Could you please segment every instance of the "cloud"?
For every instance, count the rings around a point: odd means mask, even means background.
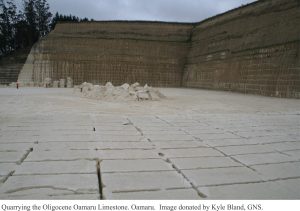
[[[164,21],[187,22],[196,22],[240,6],[243,4],[247,4],[256,1],[254,0],[48,0],[52,13],[58,12],[64,14],[70,14],[82,17],[92,18],[96,20],[153,20]]]

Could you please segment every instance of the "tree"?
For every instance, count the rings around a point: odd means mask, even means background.
[[[21,20],[17,23],[16,28],[16,32],[15,39],[17,44],[16,49],[25,48],[32,45],[33,43],[33,38],[31,36],[32,32],[30,31],[32,30],[25,20]]]
[[[84,22],[91,21],[87,18],[80,19],[79,17],[71,15],[72,14],[68,15],[64,15],[60,14],[57,12],[53,18],[51,23],[50,26],[51,30],[53,30],[54,29],[56,24],[59,22],[73,22],[77,23],[80,22]]]
[[[10,35],[10,33],[9,33],[11,25],[10,24],[8,14],[8,9],[6,6],[5,2],[2,0],[0,0],[0,37],[0,47],[1,55],[4,54],[6,54],[8,50],[8,46],[7,46],[9,41]]]
[[[0,0],[0,12],[1,10],[0,17],[0,49],[1,55],[10,53],[12,51],[16,48],[16,42],[15,38],[16,30],[16,25],[19,21],[18,16],[16,11],[17,9],[16,5],[13,2],[13,0],[6,1],[2,0]]]
[[[49,5],[46,0],[36,0],[35,5],[36,15],[37,30],[39,33],[39,37],[42,37],[49,33],[50,29],[50,24],[52,15],[49,11]]]
[[[12,52],[17,49],[29,47],[33,45],[39,38],[44,36],[54,29],[55,25],[59,22],[78,22],[89,21],[89,19],[87,18],[80,19],[79,17],[72,15],[64,15],[56,13],[52,20],[51,19],[52,15],[50,11],[49,5],[46,0],[23,0],[24,5],[23,10],[17,13],[17,7],[14,2],[16,0],[0,0],[0,57],[4,56]]]
[[[89,19],[85,17],[85,18],[82,19],[81,22],[88,22],[89,20]]]
[[[29,33],[31,38],[32,38],[31,42],[33,43],[37,41],[39,37],[39,33],[37,27],[37,15],[35,9],[35,1],[33,0],[24,0],[24,12],[25,20],[27,23],[29,27]]]
[[[55,26],[57,23],[60,17],[59,13],[57,11],[54,17],[53,17],[51,22],[50,24],[50,28],[52,31],[55,27]]]
[[[24,11],[25,19],[29,27],[29,30],[26,29],[30,35],[32,39],[32,43],[36,42],[39,38],[45,36],[50,30],[50,25],[52,14],[51,14],[49,5],[46,0],[24,0]],[[24,24],[21,25],[25,26]]]

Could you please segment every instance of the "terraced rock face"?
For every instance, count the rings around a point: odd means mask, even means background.
[[[54,31],[49,34],[49,36],[42,40],[33,48],[27,65],[26,70],[33,70],[22,73],[21,78],[25,78],[29,75],[28,79],[38,83],[42,81],[47,77],[57,80],[68,77],[74,78],[74,84],[79,84],[85,81],[95,83],[105,83],[110,80],[113,84],[120,85],[126,82],[131,83],[138,81],[142,84],[148,83],[154,86],[180,86],[183,72],[183,67],[188,50],[188,42],[192,25],[137,22],[93,22],[89,23],[71,24],[73,23],[58,24]]]
[[[192,32],[192,36],[191,49],[189,53],[183,81],[184,86],[191,87],[228,90],[271,96],[288,97],[300,97],[300,59],[299,55],[300,41],[300,3],[296,0],[269,0],[259,2],[214,18],[209,19],[197,25]]]
[[[95,84],[100,83],[104,84],[109,81],[116,85],[138,82],[152,86],[175,87],[191,87],[234,91],[271,96],[300,98],[300,60],[299,56],[300,42],[300,7],[299,0],[267,0],[257,2],[228,12],[195,24],[183,24],[152,22],[98,22],[74,24],[68,23],[57,25],[56,29],[34,46],[19,77],[20,81],[42,83],[46,77],[55,80],[72,77],[76,86],[86,81]]]
[[[23,50],[18,50],[18,51],[0,59],[0,84],[4,84],[7,85],[12,82],[16,82],[18,78],[18,76],[25,62],[30,49],[21,49]]]

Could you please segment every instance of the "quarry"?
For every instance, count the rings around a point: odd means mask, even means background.
[[[74,85],[79,85],[85,82],[105,85],[108,81],[117,86],[127,83],[131,84],[138,82],[142,85],[148,84],[153,87],[174,87],[197,88],[232,91],[243,93],[280,97],[299,98],[300,89],[299,48],[299,0],[269,0],[253,2],[254,3],[205,20],[199,23],[181,23],[128,21],[106,21],[83,23],[66,23],[58,24],[52,32],[34,45],[18,77],[18,82],[26,84],[42,85],[47,77],[55,81],[66,80],[68,76],[73,79]]]
[[[4,85],[0,89],[0,199],[54,199],[85,200],[128,199],[300,199],[300,54],[300,5],[298,0],[261,0],[196,23],[182,23],[135,21],[96,21],[85,23],[61,23],[56,25],[55,29],[23,54],[13,59],[0,62],[0,82]]]

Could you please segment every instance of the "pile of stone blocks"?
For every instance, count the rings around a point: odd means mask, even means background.
[[[53,80],[50,78],[45,78],[43,85],[43,87],[47,88],[51,87],[56,88],[73,88],[73,79],[71,77],[67,77],[67,80],[63,79],[51,81]]]
[[[130,85],[126,83],[120,86],[115,86],[110,82],[108,82],[104,85],[94,85],[91,83],[84,82],[80,86],[76,86],[74,89],[75,93],[80,93],[81,96],[93,99],[104,100],[111,100],[130,101],[135,100],[139,101],[148,100],[159,100],[163,98],[165,98],[165,96],[156,89],[153,88],[148,86],[149,85],[142,86],[138,83],[137,82],[131,85]]]

